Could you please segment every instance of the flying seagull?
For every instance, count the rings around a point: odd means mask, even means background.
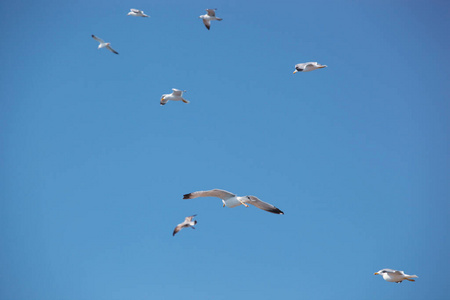
[[[92,38],[100,43],[98,47],[98,49],[105,48],[105,47],[112,52],[116,54],[120,54],[119,53],[115,51],[115,50],[110,47],[110,43],[105,43],[102,39],[97,37],[94,35],[92,35]]]
[[[254,196],[245,196],[241,197],[227,191],[219,189],[215,189],[207,191],[199,191],[183,195],[183,199],[191,199],[199,197],[217,197],[221,199],[223,203],[223,207],[227,206],[231,208],[241,205],[248,207],[247,203],[255,206],[266,211],[277,214],[285,214],[281,210],[270,204],[262,201]]]
[[[190,228],[195,229],[194,225],[198,224],[196,220],[192,221],[193,219],[196,215],[191,215],[193,216],[186,217],[184,221],[176,226],[173,232],[173,237],[177,233],[183,228],[192,227]]]
[[[383,269],[373,274],[376,275],[382,275],[384,280],[390,282],[394,282],[399,283],[403,281],[404,280],[412,281],[414,282],[415,280],[411,278],[418,278],[418,276],[405,274],[404,271],[401,271],[389,269]]]
[[[174,91],[170,94],[163,94],[161,99],[160,101],[160,105],[165,105],[169,100],[178,101],[180,100],[184,102],[184,103],[188,103],[190,102],[182,97],[183,92],[187,92],[176,89],[173,88],[172,91]]]
[[[134,8],[130,9],[130,12],[126,15],[129,15],[137,17],[150,17],[143,12],[143,11],[136,9],[132,9]]]
[[[316,62],[309,62],[305,63],[302,63],[295,65],[295,69],[297,69],[293,72],[294,74],[297,72],[307,72],[327,67],[327,65],[323,65],[319,64]]]
[[[220,21],[223,19],[221,18],[217,18],[215,15],[215,10],[217,9],[206,9],[207,13],[207,14],[199,16],[199,18],[203,19],[203,22],[207,29],[210,30],[210,21],[215,20]]]

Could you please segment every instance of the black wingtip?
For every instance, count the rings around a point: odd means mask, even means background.
[[[190,199],[190,197],[191,193],[183,195],[183,199]]]
[[[269,212],[277,214],[284,215],[284,212],[277,208],[274,209]]]

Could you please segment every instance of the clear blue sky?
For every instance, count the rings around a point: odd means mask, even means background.
[[[180,299],[186,296],[197,300],[350,299],[449,299],[450,287],[446,272],[450,269],[449,132],[450,5],[443,1],[135,1],[1,1],[0,94],[0,298],[5,300]],[[253,207],[222,208],[220,199],[204,198],[181,200],[184,193],[215,188],[225,189],[240,195],[255,195],[285,211],[285,215],[274,215]],[[400,269],[420,277],[415,283],[391,284],[372,274],[382,268]],[[186,97],[192,103],[170,102],[161,108],[159,99],[172,88],[188,90]],[[198,18],[206,8],[216,8],[223,22],[213,22],[209,32]],[[328,68],[306,73],[292,74],[295,64],[309,61],[327,64]],[[172,229],[190,214],[197,214],[197,230],[185,229],[172,238]],[[115,55],[104,49],[98,50],[91,33],[102,38],[121,54]],[[151,18],[134,18],[126,15],[130,8],[143,9]]]

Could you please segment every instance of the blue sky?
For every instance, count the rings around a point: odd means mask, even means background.
[[[266,4],[256,1],[111,1],[41,2],[22,1],[2,2],[0,68],[0,238],[1,242],[0,295],[2,299],[179,299],[186,296],[198,299],[448,299],[450,288],[445,273],[449,268],[449,132],[449,3],[442,1],[275,1]],[[240,195],[255,195],[285,211],[285,215],[274,215],[253,207],[222,208],[220,199],[204,198],[181,200],[184,193],[215,188],[225,189]],[[382,268],[395,268],[420,277],[415,283],[391,284],[372,274]],[[161,108],[159,98],[173,88],[183,89],[191,103],[171,102]],[[172,238],[173,227],[190,214],[197,214],[197,230],[185,229]],[[198,18],[207,8],[216,8],[223,22],[213,22],[209,32]],[[308,73],[292,74],[295,63],[317,61],[329,67]],[[115,55],[104,49],[98,50],[91,33],[102,38],[121,54]],[[151,18],[134,18],[126,15],[130,8],[143,9]]]

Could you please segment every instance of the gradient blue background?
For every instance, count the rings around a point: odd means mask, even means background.
[[[449,135],[450,6],[447,1],[202,1],[19,1],[1,2],[0,95],[0,242],[0,299],[27,299],[206,299],[449,299],[450,286],[447,274],[450,268]],[[286,215],[274,215],[253,207],[223,208],[220,199],[204,198],[182,201],[182,194],[214,188],[226,189],[240,195],[254,195],[280,208]],[[372,274],[382,268],[395,268],[420,277],[416,282],[389,283]],[[185,89],[191,103],[171,102],[161,108],[159,98],[173,88]],[[307,73],[292,74],[296,63],[316,60],[329,68]],[[185,229],[172,238],[172,230],[185,216],[197,213],[197,230]],[[216,8],[223,22],[213,22],[209,32],[198,18],[206,8]],[[98,49],[92,33],[109,42],[121,55]],[[130,8],[142,9],[152,17],[145,19],[126,16]]]

